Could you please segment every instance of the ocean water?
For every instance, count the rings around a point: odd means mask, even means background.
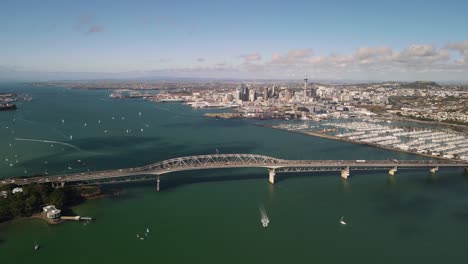
[[[443,170],[432,176],[426,171],[398,171],[396,177],[390,178],[386,172],[353,172],[349,181],[343,181],[337,173],[278,174],[275,186],[268,183],[268,173],[262,169],[198,171],[169,174],[162,177],[161,192],[155,192],[155,181],[106,186],[122,190],[120,196],[91,200],[73,208],[77,214],[96,218],[92,223],[67,222],[59,225],[49,225],[39,220],[22,220],[0,224],[0,260],[6,263],[128,263],[134,261],[145,263],[336,263],[463,263],[466,258],[465,246],[468,241],[468,176],[460,169]],[[108,97],[108,91],[74,90],[57,87],[33,87],[27,84],[1,83],[0,92],[28,93],[33,96],[33,102],[20,102],[18,111],[0,112],[0,178],[47,172],[51,175],[64,173],[139,166],[173,157],[214,153],[252,153],[290,159],[421,159],[417,156],[260,127],[255,120],[220,120],[202,117],[206,110],[194,110],[181,104],[158,104],[141,100],[114,100]],[[270,219],[269,227],[263,229],[260,220],[259,206],[264,206]],[[33,250],[35,240],[42,246],[38,251]],[[340,226],[339,221],[342,215],[348,226]],[[45,143],[32,140],[54,141],[58,143]]]

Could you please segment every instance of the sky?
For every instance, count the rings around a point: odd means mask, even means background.
[[[420,80],[447,81],[468,81],[468,1],[370,0],[336,1],[295,0],[283,1],[268,0],[206,1],[154,0],[150,1],[62,0],[58,1],[40,0],[1,0],[0,8],[0,79],[71,79],[176,77],[274,79],[301,79],[306,73],[311,80],[391,80],[399,81]]]

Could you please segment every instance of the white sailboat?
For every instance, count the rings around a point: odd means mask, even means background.
[[[38,250],[40,246],[41,245],[37,244],[36,240],[35,243],[34,250]]]
[[[148,227],[147,229],[146,227],[146,233],[149,233],[150,232]]]
[[[340,219],[340,224],[344,226],[348,224],[344,221],[344,219],[343,215]]]

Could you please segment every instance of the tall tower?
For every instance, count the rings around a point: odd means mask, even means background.
[[[305,74],[304,81],[304,102],[307,102],[307,83],[308,79],[307,78],[307,74]]]

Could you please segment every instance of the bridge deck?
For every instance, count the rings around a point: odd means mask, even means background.
[[[21,185],[25,185],[33,183],[45,183],[50,182],[54,183],[87,182],[110,180],[121,178],[128,178],[129,181],[142,179],[134,176],[145,175],[161,175],[173,172],[190,170],[213,169],[236,168],[261,168],[278,169],[278,172],[322,171],[341,170],[347,168],[350,170],[376,170],[391,169],[395,167],[399,169],[433,168],[438,167],[468,167],[468,163],[452,161],[414,160],[404,160],[400,161],[390,160],[286,160],[266,156],[250,154],[216,154],[214,155],[205,155],[184,157],[166,160],[156,163],[141,167],[80,173],[51,176],[20,178],[15,178],[1,181],[0,185],[11,183]]]

